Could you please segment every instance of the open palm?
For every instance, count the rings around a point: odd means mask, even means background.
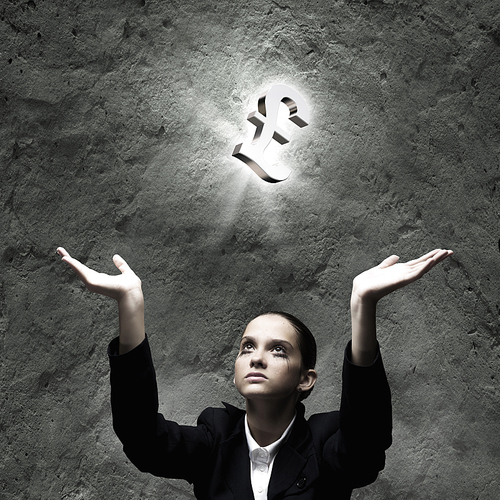
[[[381,264],[362,273],[355,278],[353,282],[353,295],[357,295],[362,300],[376,302],[393,291],[415,281],[421,277],[437,264],[454,253],[449,250],[436,249],[428,253],[417,259],[404,263],[398,263],[399,257],[393,255],[384,260]]]
[[[125,260],[118,255],[113,256],[113,261],[115,265],[122,274],[116,275],[110,275],[98,272],[91,269],[76,259],[72,258],[68,252],[60,246],[57,250],[63,261],[70,266],[83,282],[89,291],[111,297],[118,301],[126,295],[137,290],[141,291],[141,281],[128,265]]]

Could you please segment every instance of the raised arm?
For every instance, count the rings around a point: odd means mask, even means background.
[[[144,315],[144,302],[140,280],[124,260],[118,255],[114,255],[113,260],[115,265],[122,274],[113,276],[102,273],[96,272],[70,256],[64,248],[60,247],[56,251],[73,270],[91,292],[111,297],[117,301],[119,310],[119,330],[120,334],[119,349],[120,354],[126,353],[141,343],[145,338]]]
[[[452,255],[453,251],[436,249],[417,259],[404,263],[398,263],[399,257],[394,255],[386,259],[379,265],[360,274],[354,279],[351,300],[352,342],[352,362],[357,365],[368,366],[374,361],[377,350],[376,325],[376,305],[381,298],[397,289],[405,286],[421,277],[437,264]]]

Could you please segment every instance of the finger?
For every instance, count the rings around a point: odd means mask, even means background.
[[[397,255],[392,255],[380,263],[377,267],[383,269],[381,268],[386,268],[391,266],[398,262],[399,258]]]
[[[445,259],[453,254],[454,253],[450,250],[442,250],[433,257],[434,265],[441,262]]]
[[[56,251],[61,256],[63,261],[69,265],[78,276],[82,279],[85,270],[81,267],[86,267],[77,260],[71,257],[69,253],[62,247],[58,247]]]
[[[453,254],[453,252],[449,250],[437,250],[430,253],[428,256],[427,260],[422,261],[412,265],[414,269],[414,273],[418,274],[419,277],[426,273],[436,265],[442,261],[449,256]],[[433,253],[432,257],[429,256]]]
[[[70,256],[68,252],[61,248],[62,252],[61,253],[57,252],[62,256],[62,260],[69,265],[82,281],[87,282],[89,275],[92,271],[92,270],[82,263],[76,259]]]
[[[63,257],[65,256],[69,256],[69,253],[62,247],[58,247],[56,251],[57,252],[59,256]]]
[[[441,249],[436,249],[416,259],[407,262],[408,265],[413,265],[418,264],[434,257],[437,253],[441,251]]]
[[[113,257],[113,261],[115,265],[120,271],[123,275],[123,273],[131,271],[131,269],[126,262],[120,255],[116,254]]]
[[[420,262],[411,266],[412,272],[415,275],[419,278],[429,271],[435,264],[435,260],[429,259],[428,260]]]

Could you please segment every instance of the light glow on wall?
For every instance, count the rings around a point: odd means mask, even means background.
[[[288,178],[291,172],[288,168],[280,164],[270,164],[264,157],[264,151],[273,139],[282,145],[288,143],[290,139],[288,132],[278,125],[279,111],[281,103],[285,103],[289,111],[288,119],[302,128],[309,124],[309,107],[301,95],[289,86],[282,84],[277,84],[259,97],[257,110],[253,111],[247,116],[247,120],[257,127],[251,144],[241,143],[235,146],[232,155],[244,162],[260,177],[267,182],[280,182]]]

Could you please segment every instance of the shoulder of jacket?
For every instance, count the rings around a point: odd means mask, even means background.
[[[232,431],[245,415],[245,411],[223,402],[224,408],[218,408],[210,407],[205,409],[200,415],[198,419],[198,425],[204,425],[209,428],[212,432],[225,434]]]
[[[308,419],[308,423],[309,427],[314,434],[318,434],[328,436],[334,433],[340,428],[339,410],[329,412],[314,414]]]

